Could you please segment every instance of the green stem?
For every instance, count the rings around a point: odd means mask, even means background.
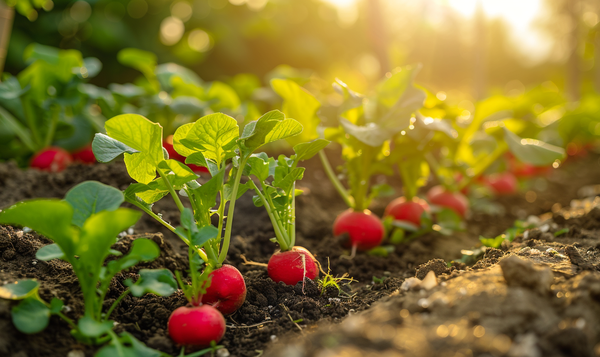
[[[462,180],[457,190],[461,190],[470,184],[472,181],[474,179],[481,175],[487,168],[501,157],[508,149],[508,145],[505,143],[501,143],[492,153],[484,158],[473,170],[472,175],[468,175],[465,179]]]
[[[66,322],[71,328],[76,329],[77,329],[77,326],[72,319],[69,318],[61,312],[60,311],[55,314],[58,316]]]
[[[330,180],[339,194],[347,205],[347,206],[354,209],[354,199],[348,193],[340,181],[337,177],[330,164],[324,152],[319,150],[319,156],[327,176]]]
[[[263,197],[268,201],[268,205],[264,206],[269,208],[275,220],[273,224],[277,224],[282,237],[285,241],[287,246],[290,248],[292,247],[290,244],[290,238],[288,232],[289,225],[287,225],[287,222],[284,222],[277,209],[275,209],[275,205],[272,198],[269,194],[263,194]],[[267,192],[267,187],[265,183],[261,182],[262,191],[263,193]],[[288,218],[287,213],[285,218]]]
[[[290,222],[288,228],[288,236],[290,241],[289,244],[290,248],[295,246],[296,235],[295,212],[295,191],[296,183],[294,182],[292,187],[291,198],[291,206],[290,213],[288,217],[288,218]]]
[[[220,189],[220,202],[218,210],[219,219],[218,230],[217,242],[221,241],[223,229],[224,215],[226,202],[225,198],[224,189]]]
[[[230,203],[228,208],[226,228],[225,235],[223,240],[223,244],[220,252],[218,262],[222,264],[226,259],[230,244],[231,238],[233,220],[235,204],[242,174],[247,161],[247,158],[240,159],[233,185],[234,185],[232,190]]]
[[[183,212],[184,208],[184,207],[179,197],[170,181],[168,180],[167,176],[162,170],[157,168],[158,174],[162,177],[166,184],[168,189],[176,204],[180,212]]]
[[[252,187],[257,194],[260,198],[265,208],[272,223],[275,232],[276,238],[279,244],[282,251],[286,251],[292,248],[288,245],[286,237],[283,234],[280,228],[279,224],[273,214],[273,211],[269,203],[265,197],[257,187],[253,181],[249,181]]]
[[[113,303],[105,315],[104,319],[102,320],[107,321],[114,310],[116,308],[123,298],[124,298],[130,293],[130,289],[128,289],[122,293]]]
[[[109,330],[108,333],[113,341],[116,349],[117,351],[117,355],[120,356],[126,356],[126,355],[120,340],[119,339],[119,338],[113,330]]]
[[[362,211],[368,208],[369,202],[368,197],[368,192],[371,174],[370,166],[374,158],[373,156],[374,151],[372,147],[365,145],[361,159],[362,163],[361,168],[359,175],[359,182],[358,190],[353,194],[355,202],[353,209],[358,212]]]
[[[171,231],[174,232],[175,230],[175,228],[165,221],[159,216],[153,212],[149,209],[141,205],[138,205],[136,204],[137,207],[141,209],[160,223],[162,224]]]
[[[23,110],[26,122],[34,140],[38,147],[37,150],[42,149],[41,144],[42,146],[42,141],[41,136],[38,130],[38,127],[34,120],[35,114],[32,107],[30,99],[25,97],[21,97],[22,107],[23,105]]]
[[[447,186],[446,181],[439,175],[438,171],[440,166],[435,158],[430,152],[424,154],[425,159],[431,169],[431,171],[438,181],[439,183],[445,187]]]
[[[58,106],[53,106],[51,109],[51,120],[50,127],[47,132],[46,135],[44,142],[44,146],[48,148],[51,144],[55,133],[58,121],[60,109]]]

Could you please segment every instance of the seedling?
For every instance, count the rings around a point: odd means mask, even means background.
[[[312,280],[318,277],[319,269],[315,259],[309,251],[304,248],[295,246],[296,238],[295,210],[296,212],[295,197],[302,192],[296,189],[296,181],[302,179],[305,168],[297,167],[299,163],[312,157],[330,143],[323,139],[317,139],[310,142],[301,143],[294,146],[294,155],[288,158],[281,154],[276,161],[263,153],[249,157],[250,174],[258,179],[259,187],[251,179],[248,183],[255,193],[254,202],[256,206],[264,206],[268,214],[274,229],[275,235],[274,241],[279,244],[280,250],[271,257],[268,264],[268,275],[276,282],[283,282],[288,285],[294,285],[307,277]]]
[[[139,279],[134,283],[130,280],[124,281],[128,288],[112,305],[107,311],[103,312],[103,303],[113,277],[120,272],[140,262],[150,261],[158,257],[160,252],[157,244],[148,239],[136,239],[127,255],[104,264],[108,255],[121,255],[119,251],[110,250],[119,233],[134,225],[140,217],[140,213],[130,209],[119,207],[124,200],[123,194],[118,190],[94,181],[86,181],[69,190],[64,200],[48,199],[31,200],[18,203],[0,213],[0,223],[26,226],[56,242],[39,249],[35,257],[43,261],[61,259],[71,264],[79,282],[84,301],[84,315],[76,323],[61,312],[64,302],[54,297],[49,304],[42,300],[38,293],[39,284],[34,280],[23,280],[0,287],[0,297],[13,300],[23,300],[12,311],[12,318],[16,328],[25,333],[38,333],[47,326],[51,315],[56,315],[62,318],[73,328],[72,333],[81,342],[98,344],[113,340],[113,344],[128,341],[126,334],[122,340],[112,331],[113,323],[109,317],[123,297],[129,294],[138,297],[147,293],[168,296],[176,290],[176,281],[167,269],[141,270]]]
[[[350,284],[356,281],[352,277],[348,277],[348,273],[344,273],[341,277],[335,277],[331,275],[330,262],[328,258],[328,270],[325,274],[323,278],[319,278],[318,281],[322,296],[329,287],[334,287],[338,290],[338,295],[342,293],[348,296],[352,296],[340,288],[340,283]]]

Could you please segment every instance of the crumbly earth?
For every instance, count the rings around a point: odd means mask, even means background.
[[[533,250],[550,243],[558,253],[569,258],[560,261],[577,267],[572,278],[565,278],[563,294],[574,293],[575,285],[565,283],[596,269],[596,253],[587,253],[596,243],[596,230],[600,229],[600,224],[592,213],[578,217],[591,207],[581,202],[574,210],[559,212],[561,206],[568,206],[581,187],[596,183],[600,170],[596,156],[573,163],[547,177],[533,180],[527,190],[536,193],[534,203],[523,195],[499,198],[491,208],[475,211],[469,219],[467,231],[445,236],[434,233],[395,247],[387,257],[360,254],[352,260],[344,259],[349,253],[331,233],[331,225],[336,215],[345,208],[316,162],[308,162],[309,173],[300,184],[306,192],[297,202],[297,243],[313,252],[325,270],[330,266],[332,275],[341,276],[346,273],[356,281],[339,292],[334,287],[321,291],[316,283],[308,281],[293,287],[276,284],[268,278],[265,267],[244,264],[246,260],[265,264],[276,247],[268,240],[273,236],[272,228],[264,209],[254,207],[248,193],[237,202],[232,243],[228,258],[244,275],[248,290],[247,300],[240,310],[227,318],[228,329],[222,344],[231,356],[259,356],[281,341],[295,345],[306,355],[345,355],[343,350],[335,349],[325,340],[312,341],[314,329],[324,336],[327,332],[318,329],[332,330],[361,315],[368,319],[386,309],[377,306],[396,306],[401,298],[400,310],[392,309],[387,318],[395,319],[394,332],[404,330],[424,331],[427,321],[446,318],[471,323],[471,312],[482,314],[481,309],[493,310],[499,325],[503,320],[504,309],[520,310],[520,297],[502,300],[488,299],[510,289],[537,291],[534,283],[512,280],[518,285],[502,288],[504,281],[498,263],[505,255],[517,255],[521,260],[531,258],[514,253],[520,244]],[[0,283],[25,278],[37,278],[41,284],[40,294],[44,299],[61,298],[67,307],[66,314],[73,319],[81,315],[82,308],[77,280],[68,265],[61,261],[42,262],[35,259],[37,249],[52,242],[41,236],[7,226],[0,228]],[[58,174],[18,170],[13,164],[0,164],[0,208],[4,208],[20,200],[37,197],[62,197],[75,184],[92,178],[124,190],[131,181],[121,163],[90,166],[74,165]],[[180,292],[169,297],[145,296],[141,298],[126,297],[112,315],[117,324],[116,332],[125,330],[152,347],[174,355],[180,352],[167,336],[166,325],[170,311],[187,303]],[[15,304],[0,300],[0,356],[65,356],[71,351],[81,351],[91,357],[96,348],[79,344],[70,334],[68,326],[55,317],[43,333],[27,336],[15,330],[10,320],[10,308]],[[127,278],[135,279],[138,270],[149,267],[185,271],[187,264],[186,248],[174,235],[145,215],[134,228],[136,235],[123,237],[114,248],[126,253],[133,239],[144,237],[152,239],[160,245],[162,253],[157,261],[137,266],[115,278],[106,302],[107,307],[125,288],[122,283]],[[554,240],[546,232],[531,230],[526,239],[521,237],[505,250],[487,250],[485,258],[470,268],[461,263],[450,267],[446,263],[461,256],[461,250],[477,245],[479,235],[494,236],[501,233],[518,219],[555,210],[553,220],[561,227],[570,227],[569,233]],[[409,277],[425,278],[431,270],[449,287],[454,279],[460,292],[475,280],[489,287],[489,295],[467,304],[459,293],[447,295],[447,299],[459,299],[440,311],[418,305],[446,287],[438,286],[429,290],[405,291],[400,288]],[[441,355],[447,345],[434,338],[416,337],[399,350],[403,355],[427,349],[434,355]],[[516,330],[501,331],[513,345],[532,332],[529,319],[507,314]],[[154,209],[175,226],[179,223],[177,208],[167,196],[155,205]],[[336,346],[347,345],[364,354],[372,347],[376,353],[387,350],[363,337]],[[476,352],[476,339],[465,338],[463,355],[485,355]],[[375,201],[373,212],[380,214],[391,197]],[[373,320],[373,332],[391,323]],[[537,324],[552,323],[546,329],[558,328],[554,320],[539,320]],[[273,349],[272,355],[288,355],[289,350]],[[481,323],[489,337],[496,332]],[[535,292],[540,304],[548,297]],[[308,335],[306,342],[297,342],[300,335]],[[415,326],[400,323],[414,318]],[[530,306],[538,308],[538,301],[533,297]],[[516,275],[525,269],[517,264]],[[582,305],[592,314],[594,307]],[[540,334],[534,345],[541,346]],[[476,277],[494,269],[495,273]],[[386,342],[391,349],[395,340]],[[484,352],[494,356],[503,354]],[[549,341],[560,341],[553,336]],[[399,182],[390,182],[398,188]]]
[[[600,206],[582,216],[566,219],[563,214],[558,215],[564,226],[572,228],[568,234],[554,237],[558,227],[541,234],[538,229],[516,239],[506,251],[490,249],[476,266],[441,274],[437,278],[437,286],[410,288],[405,284],[384,302],[380,302],[364,313],[349,317],[340,324],[322,326],[301,339],[296,337],[282,340],[264,356],[324,357],[343,356],[496,356],[519,357],[566,356],[583,357],[600,355],[600,230]],[[574,227],[596,227],[579,229]],[[571,216],[573,212],[563,212]]]

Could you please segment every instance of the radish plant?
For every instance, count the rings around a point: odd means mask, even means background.
[[[329,162],[324,152],[319,153],[324,169],[337,191],[350,209],[341,214],[334,223],[334,234],[348,234],[353,251],[374,248],[382,242],[385,230],[381,221],[367,210],[372,199],[391,190],[388,185],[372,185],[372,177],[377,174],[392,175],[393,156],[391,154],[393,139],[397,136],[405,135],[411,123],[412,114],[421,108],[426,95],[423,91],[414,87],[412,82],[419,68],[406,67],[397,70],[379,84],[374,92],[366,97],[353,91],[344,83],[338,80],[334,84],[334,88],[342,98],[340,105],[324,106],[317,112],[321,105],[317,99],[292,81],[277,79],[272,81],[273,88],[283,99],[283,111],[299,120],[304,126],[303,139],[308,140],[318,137],[318,128],[319,124],[326,139],[336,142],[341,146],[343,163],[340,171],[336,172]],[[349,188],[344,187],[344,179]]]
[[[38,292],[39,284],[36,280],[23,280],[0,286],[0,297],[13,300],[22,300],[12,311],[12,319],[16,328],[23,333],[37,333],[46,328],[51,315],[57,315],[72,327],[72,334],[79,340],[85,343],[101,344],[111,340],[118,345],[122,338],[128,339],[127,334],[120,338],[112,330],[114,323],[110,318],[111,314],[123,298],[129,294],[138,297],[148,293],[167,296],[174,292],[177,285],[172,273],[165,269],[141,270],[135,283],[128,279],[124,282],[128,287],[107,311],[103,311],[103,304],[111,281],[116,274],[139,263],[154,260],[160,253],[158,246],[150,239],[135,239],[128,253],[120,258],[105,262],[110,255],[120,256],[121,252],[111,249],[119,233],[134,225],[140,217],[140,213],[130,209],[118,207],[124,202],[124,196],[119,190],[94,181],[86,181],[69,190],[64,200],[48,199],[31,200],[18,203],[0,213],[0,223],[26,226],[56,242],[38,249],[36,258],[43,261],[61,259],[71,264],[80,284],[84,302],[84,315],[75,321],[62,314],[63,302],[55,297],[49,303],[41,299]]]
[[[249,158],[248,162],[250,169],[249,173],[258,179],[258,186],[252,181],[247,182],[257,195],[253,199],[256,206],[264,206],[272,223],[275,233],[274,241],[279,244],[280,250],[271,257],[268,264],[268,275],[276,282],[283,282],[288,285],[293,285],[304,280],[304,278],[315,279],[319,274],[318,264],[312,254],[304,248],[295,245],[296,239],[295,210],[296,212],[295,197],[302,192],[296,189],[296,181],[302,179],[305,169],[297,166],[299,163],[314,156],[330,143],[323,139],[317,139],[310,142],[301,143],[294,146],[294,155],[288,158],[281,154],[276,161],[263,153],[255,155]]]
[[[240,184],[246,166],[254,151],[265,144],[296,135],[302,131],[302,126],[296,120],[287,118],[280,111],[272,111],[265,114],[255,121],[247,124],[241,134],[236,120],[222,113],[211,114],[178,128],[173,137],[173,148],[185,158],[186,163],[206,167],[212,178],[202,186],[195,180],[199,177],[183,163],[169,158],[162,146],[162,127],[139,115],[130,114],[118,116],[106,121],[106,134],[97,134],[93,143],[94,152],[99,161],[107,163],[123,153],[128,174],[139,183],[131,184],[125,191],[125,199],[140,208],[176,234],[190,247],[190,266],[193,272],[193,258],[196,254],[212,271],[212,283],[205,294],[200,294],[197,286],[192,287],[197,297],[190,297],[193,304],[203,302],[196,298],[202,295],[205,303],[212,303],[224,314],[233,313],[244,301],[246,290],[243,278],[236,268],[224,265],[231,239],[235,202],[248,188],[247,184]],[[190,232],[191,236],[174,227],[152,211],[152,204],[170,194],[181,213],[182,225]],[[187,197],[192,210],[184,208],[181,197]],[[210,221],[215,214],[218,220],[218,227],[213,226]]]

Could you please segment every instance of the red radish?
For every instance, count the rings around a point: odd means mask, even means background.
[[[241,307],[245,300],[246,294],[246,287],[244,279],[238,269],[230,265],[223,265],[209,274],[211,279],[211,283],[205,294],[202,297],[201,303],[211,305],[216,308],[224,315],[228,315],[234,313],[237,309]]]
[[[93,164],[97,162],[97,161],[93,152],[91,144],[89,144],[82,149],[71,154],[75,162],[80,162],[86,164]]]
[[[216,309],[209,305],[201,305],[192,307],[184,306],[180,307],[173,311],[168,321],[168,331],[171,338],[176,344],[186,346],[197,346],[202,348],[209,347],[212,341],[219,342],[222,338],[226,330],[225,320],[222,314]]]
[[[449,208],[456,212],[459,216],[464,218],[469,205],[468,199],[464,195],[459,192],[452,192],[448,191],[442,186],[434,186],[428,191],[427,196],[428,200],[430,204],[439,206]]]
[[[348,232],[350,240],[350,245],[360,251],[368,250],[378,246],[383,241],[385,229],[379,218],[371,213],[368,209],[361,212],[357,212],[351,209],[349,209],[340,214],[336,219],[333,225],[333,235],[338,236]]]
[[[485,181],[488,186],[498,195],[505,195],[516,194],[518,186],[518,182],[516,178],[512,173],[508,172],[503,173],[495,174],[485,177]]]
[[[276,282],[282,282],[288,285],[293,285],[303,281],[305,277],[312,279],[319,277],[319,269],[315,258],[306,248],[295,246],[290,250],[286,251],[279,251],[272,255],[268,263],[267,271],[270,278]]]
[[[397,220],[406,221],[414,224],[420,228],[422,215],[425,211],[429,212],[429,206],[427,202],[415,196],[411,201],[406,201],[406,197],[399,197],[388,204],[385,211],[385,216],[393,216]]]
[[[70,154],[65,150],[61,148],[57,147],[49,147],[37,153],[32,159],[30,166],[44,171],[55,172],[59,172],[65,169],[73,160]]]
[[[190,169],[196,173],[209,173],[209,172],[208,168],[201,166],[200,166],[193,164],[187,164],[187,165]]]

